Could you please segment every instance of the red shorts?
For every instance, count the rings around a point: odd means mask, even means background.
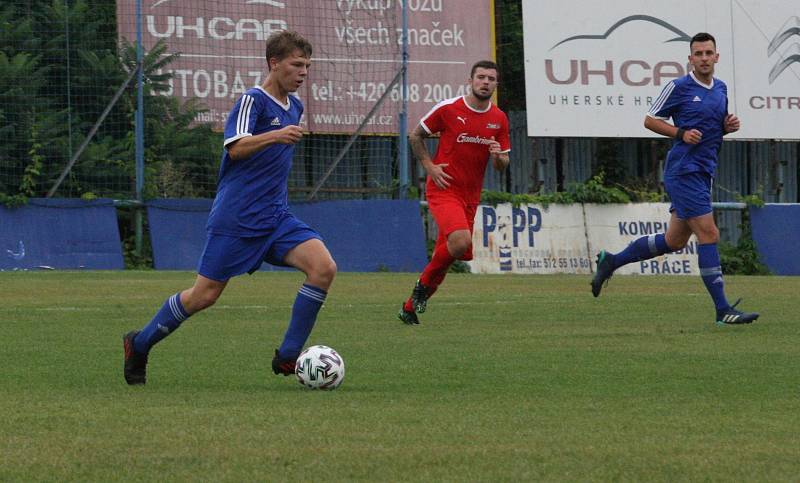
[[[473,232],[474,220],[479,203],[469,203],[459,196],[452,194],[437,193],[434,197],[428,197],[428,206],[438,227],[438,237],[436,243],[436,247],[447,243],[447,237],[452,233],[459,230],[469,230],[471,236]],[[461,258],[461,260],[472,260],[473,256],[472,251],[472,245]]]

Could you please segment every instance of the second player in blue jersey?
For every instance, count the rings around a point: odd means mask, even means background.
[[[715,65],[719,60],[715,38],[707,33],[699,33],[691,39],[689,61],[693,69],[688,75],[672,81],[662,91],[647,114],[644,126],[654,132],[675,139],[666,159],[664,184],[671,201],[671,219],[666,233],[640,237],[617,255],[602,250],[597,256],[597,270],[591,283],[593,296],[598,297],[604,285],[617,268],[632,262],[650,259],[685,247],[693,233],[698,239],[698,262],[701,277],[713,301],[716,313],[715,321],[720,324],[737,324],[750,323],[758,318],[758,313],[745,313],[734,308],[738,302],[730,305],[725,295],[723,275],[717,245],[719,234],[712,213],[711,191],[723,135],[739,130],[740,120],[728,111],[727,86],[713,75]],[[673,124],[667,122],[671,117]]]

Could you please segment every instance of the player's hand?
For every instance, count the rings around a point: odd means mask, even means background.
[[[699,144],[702,138],[702,132],[696,129],[691,129],[685,131],[683,135],[683,142],[694,145]]]
[[[299,126],[295,125],[290,125],[280,129],[271,132],[276,136],[275,142],[283,144],[294,144],[298,142],[302,139],[303,135],[303,131]]]
[[[497,155],[491,158],[493,165],[494,169],[498,171],[503,171],[509,166],[510,162],[510,158],[506,155],[505,156],[501,154],[502,155]]]
[[[490,137],[491,141],[488,145],[490,156],[497,156],[501,151],[501,147],[500,143],[495,140],[494,136]]]
[[[738,117],[732,114],[728,114],[725,119],[724,124],[724,133],[730,133],[738,131],[740,128],[740,122]]]
[[[452,179],[452,177],[444,171],[444,168],[450,164],[444,163],[446,164],[431,164],[429,168],[426,168],[428,174],[431,179],[438,188],[443,189],[447,189],[451,184],[447,181]]]
[[[496,141],[494,137],[490,137],[491,141],[488,145],[490,158],[494,168],[498,171],[503,171],[508,165],[510,161],[508,157],[503,155],[500,144]]]

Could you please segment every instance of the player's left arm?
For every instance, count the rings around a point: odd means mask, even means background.
[[[738,117],[733,114],[727,114],[724,121],[724,134],[732,133],[738,131],[740,128],[740,121]]]
[[[501,149],[501,145],[496,141],[492,141],[489,145],[490,160],[491,160],[494,168],[498,171],[502,171],[506,169],[510,163],[510,158],[508,152],[503,152]]]
[[[502,171],[506,169],[510,163],[510,159],[509,155],[510,149],[510,144],[509,125],[507,117],[504,116],[504,121],[501,126],[501,129],[496,138],[492,137],[492,141],[489,145],[489,149],[490,159],[494,168],[498,171]]]
[[[740,128],[740,121],[738,117],[733,114],[729,114],[727,107],[728,102],[727,97],[727,89],[725,90],[726,96],[726,112],[725,117],[723,123],[723,135],[730,133],[737,132]]]

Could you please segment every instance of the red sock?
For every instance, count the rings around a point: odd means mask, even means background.
[[[444,279],[450,267],[455,260],[448,251],[446,242],[436,246],[431,260],[422,273],[420,277],[420,282],[428,288],[428,297],[432,296]]]

